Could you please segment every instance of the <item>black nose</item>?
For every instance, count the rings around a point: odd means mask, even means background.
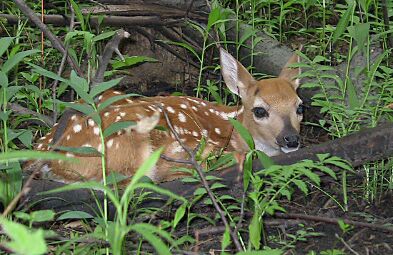
[[[299,145],[299,139],[300,139],[299,135],[287,135],[289,136],[284,136],[284,138],[283,138],[287,147],[290,148],[297,148]]]

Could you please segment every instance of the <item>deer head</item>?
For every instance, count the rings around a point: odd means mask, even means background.
[[[300,139],[299,135],[300,125],[303,115],[303,110],[302,101],[297,95],[296,90],[299,85],[299,81],[296,77],[300,72],[300,68],[296,68],[292,69],[288,67],[290,64],[299,62],[299,57],[295,55],[291,57],[277,78],[267,79],[256,81],[244,66],[222,48],[220,54],[222,73],[227,86],[232,92],[240,96],[244,109],[241,118],[241,122],[249,131],[253,137],[255,143],[256,149],[263,151],[270,156],[279,154],[281,152],[289,152],[297,150],[300,145]],[[232,143],[237,150],[245,150],[245,143],[235,143]]]

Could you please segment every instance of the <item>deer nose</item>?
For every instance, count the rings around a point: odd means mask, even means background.
[[[287,147],[290,148],[297,148],[299,145],[299,141],[300,139],[299,135],[287,135],[289,136],[284,136],[284,138],[283,138]]]

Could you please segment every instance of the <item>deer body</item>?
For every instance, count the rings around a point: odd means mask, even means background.
[[[102,130],[106,129],[111,123],[123,121],[133,121],[137,124],[116,132],[105,139],[105,143],[101,144],[99,128],[89,116],[74,115],[70,118],[64,131],[55,145],[70,147],[94,147],[101,153],[105,148],[108,172],[115,171],[127,176],[132,176],[140,165],[150,156],[151,152],[164,146],[163,154],[168,158],[187,160],[188,156],[169,128],[165,115],[183,143],[190,148],[196,148],[203,138],[207,142],[202,155],[223,149],[244,153],[249,149],[247,145],[229,122],[228,118],[236,118],[246,127],[254,138],[256,149],[262,150],[269,155],[274,155],[295,150],[299,147],[299,132],[302,115],[301,101],[296,94],[298,83],[294,78],[300,70],[285,67],[278,78],[256,81],[241,64],[225,51],[221,50],[221,63],[224,79],[229,89],[241,97],[243,105],[230,107],[219,105],[196,98],[184,96],[155,97],[132,100],[124,99],[104,109],[100,114],[102,121]],[[101,158],[96,155],[79,155],[63,152],[69,157],[77,157],[80,162],[56,161],[50,162],[50,168],[54,175],[64,181],[69,182],[85,179],[94,179],[98,180],[102,179],[101,164]],[[183,176],[183,173],[172,170],[183,165],[161,158],[156,167],[149,172],[148,176],[155,182],[167,181]],[[48,150],[56,130],[56,126],[50,133],[40,139],[36,150]],[[99,99],[98,104],[110,97],[121,93],[116,91],[106,91]],[[296,62],[297,56],[290,58],[288,64]],[[166,127],[166,129],[155,129],[156,125]]]

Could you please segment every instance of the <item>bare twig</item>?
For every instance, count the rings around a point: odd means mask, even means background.
[[[23,13],[28,17],[30,21],[36,25],[45,35],[51,42],[53,47],[60,51],[64,56],[66,54],[66,50],[63,44],[49,29],[37,16],[28,6],[23,0],[15,0],[14,2]],[[77,72],[79,76],[83,76],[83,72],[82,71],[75,60],[68,53],[67,60],[69,64],[72,68],[74,70]]]
[[[349,251],[356,255],[361,255],[353,249],[346,241],[345,243],[345,240],[336,233],[335,232],[335,237],[340,240]]]
[[[52,117],[54,122],[58,121],[57,120],[57,116],[56,97],[57,88],[59,81],[58,79],[54,80],[51,87],[52,87],[53,108],[53,112]],[[63,72],[65,65],[66,59],[67,61],[68,51],[69,45],[65,45],[65,48],[66,52],[63,56],[58,70],[57,75],[60,76]],[[69,30],[70,32],[74,30],[75,20],[75,12],[72,6],[68,0],[67,2],[70,9],[71,15],[70,19]]]
[[[233,231],[228,222],[226,218],[225,213],[221,208],[216,199],[204,175],[203,169],[196,159],[196,156],[193,150],[184,144],[184,143],[180,138],[178,134],[173,127],[171,122],[166,111],[161,107],[160,107],[164,115],[167,125],[177,141],[186,152],[190,158],[189,160],[197,171],[202,183],[208,194],[215,208],[219,214],[226,228],[228,229],[234,243],[238,252],[243,250],[237,236],[237,233]]]
[[[130,36],[130,34],[122,29],[119,29],[116,34],[106,45],[104,49],[103,54],[99,57],[100,63],[95,75],[95,76],[92,80],[91,87],[93,87],[98,83],[102,82],[104,79],[104,73],[106,70],[108,66],[110,59],[112,58],[113,52],[115,52],[119,55],[121,55],[119,50],[118,47],[121,40]]]
[[[50,127],[52,127],[53,126],[55,122],[49,117],[45,115],[39,113],[24,107],[16,103],[7,103],[7,107],[15,113],[22,114],[31,115],[38,118],[41,121],[46,125]]]
[[[393,227],[389,227],[377,224],[367,223],[356,221],[344,219],[336,218],[331,218],[319,216],[301,214],[293,213],[278,213],[278,212],[273,215],[278,218],[289,219],[299,219],[311,221],[323,222],[333,224],[339,224],[339,221],[343,221],[344,223],[358,227],[370,228],[375,230],[379,230],[393,232]]]

